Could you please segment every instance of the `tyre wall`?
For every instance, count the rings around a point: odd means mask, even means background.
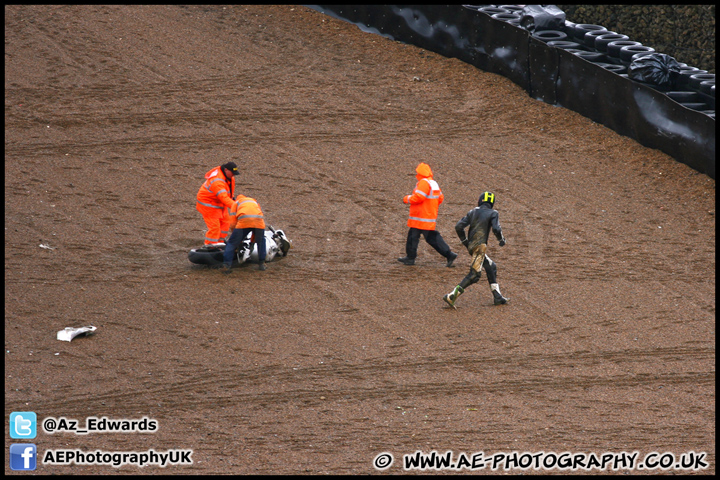
[[[645,146],[658,149],[696,170],[715,178],[715,159],[714,76],[694,66],[684,65],[680,81],[671,88],[663,88],[628,78],[627,68],[635,51],[646,47],[639,43],[627,45],[621,55],[622,43],[600,52],[584,40],[586,32],[579,24],[567,21],[555,31],[530,31],[520,26],[520,6],[424,5],[315,5],[310,7],[332,16],[355,24],[362,29],[469,63],[483,70],[503,75],[527,91],[533,98],[570,109],[637,141]]]
[[[695,66],[710,73],[715,73],[715,5],[556,5],[566,13],[566,18],[577,24],[596,24],[601,25],[614,32],[621,32],[633,39],[653,48],[657,51],[668,54],[680,62]]]

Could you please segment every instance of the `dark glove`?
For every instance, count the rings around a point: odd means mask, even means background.
[[[506,244],[506,242],[505,238],[502,238],[499,242],[499,246],[502,247]]]

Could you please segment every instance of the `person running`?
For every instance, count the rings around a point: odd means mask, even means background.
[[[414,265],[421,235],[425,238],[426,242],[430,245],[447,260],[446,266],[451,268],[458,255],[453,252],[436,229],[436,223],[439,206],[444,201],[444,196],[438,184],[433,178],[432,169],[426,163],[420,163],[416,169],[416,177],[418,181],[412,194],[407,195],[403,198],[403,202],[410,205],[408,224],[409,229],[406,242],[406,256],[397,260],[405,265]]]
[[[455,229],[459,238],[472,257],[472,261],[469,272],[454,289],[443,297],[444,301],[453,308],[459,296],[471,285],[480,280],[482,271],[484,268],[494,299],[494,305],[505,304],[510,300],[501,294],[497,280],[497,265],[487,255],[487,241],[492,230],[502,248],[506,243],[499,221],[499,213],[494,209],[495,195],[490,192],[483,192],[478,201],[478,206],[469,211],[456,225]],[[464,230],[469,227],[467,237]]]

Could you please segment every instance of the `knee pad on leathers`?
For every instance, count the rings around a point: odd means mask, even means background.
[[[461,288],[466,288],[473,284],[478,282],[481,277],[481,273],[471,269],[469,273],[466,276],[460,283]]]
[[[496,263],[486,256],[485,260],[483,265],[487,275],[488,283],[491,284],[497,283],[497,267]]]

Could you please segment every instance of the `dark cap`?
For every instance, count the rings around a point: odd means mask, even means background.
[[[239,175],[239,173],[237,165],[233,162],[227,162],[220,167],[230,170],[234,176]]]

